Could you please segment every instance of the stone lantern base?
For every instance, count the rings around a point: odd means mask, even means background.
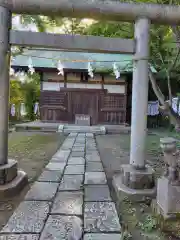
[[[180,186],[171,184],[168,178],[163,176],[164,177],[162,177],[158,179],[157,188],[157,205],[159,208],[161,213],[165,219],[170,218],[175,218],[178,216],[180,216]]]
[[[120,174],[116,174],[113,178],[113,185],[117,195],[120,196],[120,194],[126,195],[133,201],[144,201],[146,197],[152,198],[156,196],[156,189],[153,174],[154,176],[154,171],[150,166],[146,166],[145,169],[141,170],[135,169],[132,165],[128,164],[130,165],[122,165]]]
[[[13,160],[14,159],[9,159],[7,164],[0,166],[0,199],[7,197],[11,197],[16,195],[26,186],[28,182],[28,178],[26,173],[24,171],[20,170],[18,170],[17,165],[17,161]]]
[[[161,214],[165,219],[168,218],[176,218],[180,213],[180,185],[179,166],[178,162],[179,156],[179,152],[177,151],[176,144],[176,140],[172,138],[164,138],[160,139],[161,147],[163,151],[164,157],[164,161],[166,165],[166,171],[164,172],[164,176],[158,179],[157,186],[157,205],[160,210]]]

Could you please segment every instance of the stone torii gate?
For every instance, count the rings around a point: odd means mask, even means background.
[[[9,71],[10,49],[11,45],[44,47],[68,50],[85,51],[92,52],[129,53],[134,54],[133,87],[132,100],[132,115],[130,164],[123,167],[123,173],[121,179],[122,186],[121,190],[127,192],[132,189],[143,192],[142,190],[136,190],[146,188],[146,194],[150,195],[155,192],[152,186],[152,178],[153,170],[145,166],[145,148],[147,129],[148,82],[149,37],[150,23],[167,24],[180,24],[180,6],[174,6],[151,4],[144,4],[122,3],[118,1],[94,0],[53,0],[49,1],[41,0],[0,0],[0,112],[0,192],[0,197],[7,193],[12,193],[12,190],[16,189],[25,184],[27,180],[26,174],[18,171],[16,162],[8,159],[8,114],[9,92]],[[102,19],[113,21],[127,21],[131,22],[135,21],[135,40],[114,38],[114,39],[98,37],[84,36],[52,35],[54,34],[15,31],[11,30],[11,13],[26,14],[57,15],[67,17]],[[143,184],[139,185],[139,178],[143,179]]]

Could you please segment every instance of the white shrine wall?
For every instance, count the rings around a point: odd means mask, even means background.
[[[60,91],[61,88],[64,88],[64,77],[60,75],[57,75],[57,73],[43,73],[43,79],[42,86],[42,90],[49,91]],[[73,81],[80,81],[80,79],[79,77],[72,74],[68,74],[67,79],[67,88],[94,89],[102,89],[102,84],[100,83],[77,83],[78,82],[73,83]],[[120,93],[125,94],[126,89],[125,82],[125,78],[124,80],[123,78],[118,81],[124,82],[124,85],[120,85],[106,84],[105,82],[104,87],[104,89],[107,89],[109,93]],[[98,77],[95,77],[95,80],[99,81],[102,80]],[[68,83],[68,79],[69,77],[70,81]]]

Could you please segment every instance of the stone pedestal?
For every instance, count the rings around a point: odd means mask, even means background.
[[[156,188],[154,183],[154,179],[153,175],[154,173],[153,169],[149,166],[147,166],[143,169],[140,170],[136,169],[131,165],[122,165],[121,172],[120,174],[116,174],[113,178],[113,185],[116,192],[120,199],[121,199],[120,195],[127,196],[130,200],[140,202],[144,201],[146,197],[151,198],[155,197],[156,195]]]
[[[159,180],[158,178],[157,191],[157,203],[160,209],[161,209],[161,213],[165,219],[168,218],[174,218],[180,215],[180,186],[173,186],[170,182],[168,178],[163,176]]]
[[[151,189],[153,186],[154,178],[153,180],[153,175],[154,171],[153,170],[150,166],[145,166],[147,167],[143,170],[140,170],[136,169],[131,165],[122,165],[122,183],[128,187],[134,189]]]
[[[10,159],[9,159],[7,164],[0,166],[0,199],[7,197],[11,197],[17,195],[25,186],[28,182],[28,178],[26,173],[22,171],[17,169],[17,161]]]
[[[165,168],[164,176],[158,179],[157,188],[157,204],[163,217],[166,219],[167,218],[173,218],[180,215],[180,179],[178,162],[179,156],[180,158],[179,153],[176,148],[176,140],[172,138],[162,138],[160,141],[162,150],[164,155],[164,161],[166,165],[166,170]]]

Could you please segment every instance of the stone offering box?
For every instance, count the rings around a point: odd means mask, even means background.
[[[90,126],[90,116],[88,115],[80,114],[76,114],[75,117],[75,124],[77,125],[86,126]]]

